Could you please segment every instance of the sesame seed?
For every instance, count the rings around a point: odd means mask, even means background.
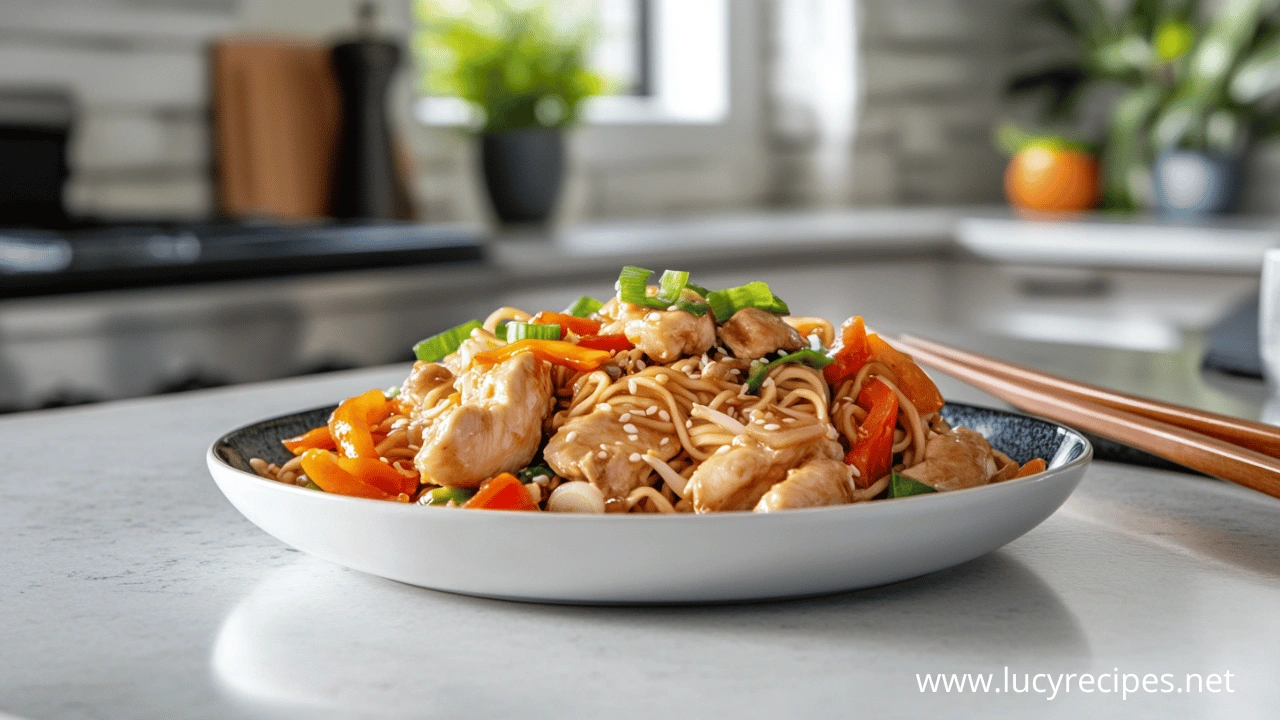
[[[636,380],[632,379],[628,381],[628,389],[630,394],[635,395],[637,392],[637,385]]]
[[[638,439],[639,439],[637,434],[632,434],[628,435],[628,440],[634,442],[638,441]]]
[[[645,321],[656,321],[661,319],[660,313],[656,312],[651,312],[645,316]]]
[[[567,442],[571,442],[575,440],[577,436],[577,431],[571,431],[567,433],[565,438]]]
[[[596,409],[605,412],[612,412],[612,407],[607,403],[601,403],[596,405]]]
[[[633,423],[628,423],[623,426],[623,430],[627,433],[632,434],[638,433],[638,429]]]
[[[634,452],[629,456],[629,461],[633,463],[637,463],[641,461],[641,454]]]
[[[792,424],[798,421],[794,418],[787,417],[789,418],[783,418],[782,421],[783,423]]]
[[[631,415],[628,411],[619,416],[618,419],[619,422],[624,423],[631,419]]]
[[[601,450],[606,450],[608,446],[604,443],[601,443],[599,446]]]
[[[646,363],[642,360],[637,360],[635,364],[636,364],[637,369],[642,370],[646,368]]]
[[[614,445],[621,445],[624,443],[621,441],[616,441],[615,440]]]
[[[669,413],[665,410],[659,410],[658,413],[659,418],[664,421],[670,421],[671,417]]]
[[[550,477],[546,475],[540,474],[532,478],[532,482],[533,482],[539,485],[545,485],[549,483]]]
[[[669,442],[669,438],[662,438],[659,444],[661,446],[667,445]]]
[[[766,431],[776,431],[781,429],[781,425],[774,423],[770,423],[763,426]]]
[[[669,376],[665,374],[658,374],[654,377],[656,381],[661,384],[665,384],[669,380]]]
[[[701,374],[699,373],[693,372],[689,372],[688,374],[688,378],[696,380],[701,378]]]
[[[692,420],[688,418],[685,422],[686,429],[687,428],[691,428],[692,426]]]
[[[721,446],[716,452],[716,454],[721,454],[727,452],[730,448],[730,446],[726,445],[725,446]]]
[[[734,368],[733,368],[729,370],[729,374],[732,375],[737,376],[741,375],[741,373],[740,369]]]
[[[605,459],[608,455],[606,451],[602,450],[597,453],[597,458],[601,459]]]
[[[645,416],[650,416],[654,414],[658,411],[658,406],[649,406],[645,411]]]

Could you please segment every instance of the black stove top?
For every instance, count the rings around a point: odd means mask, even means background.
[[[229,222],[225,223],[130,223],[114,225],[88,225],[57,230],[0,228],[0,297],[39,295],[392,266],[474,262],[484,259],[483,236],[468,225],[389,223],[323,223],[296,225],[262,222]]]

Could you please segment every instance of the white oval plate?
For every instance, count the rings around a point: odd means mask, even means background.
[[[950,567],[993,551],[1031,530],[1054,512],[1076,488],[1093,454],[1088,441],[1075,431],[1048,421],[996,410],[949,403],[943,412],[950,422],[977,430],[1021,463],[1034,456],[1049,459],[1049,469],[1035,476],[978,488],[860,504],[769,513],[732,513],[701,515],[587,515],[453,510],[337,496],[266,480],[248,471],[247,458],[255,456],[278,462],[288,456],[277,441],[323,423],[331,407],[260,422],[225,435],[208,450],[208,465],[220,490],[247,519],[288,545],[347,567],[413,585],[478,596],[555,603],[676,603],[750,600],[819,594],[886,584]]]

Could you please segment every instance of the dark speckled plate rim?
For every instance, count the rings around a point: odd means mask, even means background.
[[[898,499],[920,502],[937,501],[984,492],[1003,492],[1010,488],[1039,483],[1078,467],[1087,466],[1093,459],[1093,446],[1085,435],[1072,427],[1038,416],[964,403],[947,403],[943,410],[944,416],[948,410],[981,414],[1023,422],[1030,421],[1051,427],[1059,440],[1052,452],[1056,454],[1068,440],[1074,440],[1081,450],[1062,464],[1033,475],[988,485],[941,493],[929,493]],[[315,414],[329,414],[337,405],[328,405],[276,416],[242,426],[222,435],[209,446],[206,455],[208,460],[285,493],[300,493],[314,499],[341,502],[377,503],[389,508],[398,507],[422,512],[416,503],[395,503],[319,492],[266,479],[249,470],[235,466],[224,457],[224,449],[238,453],[233,444],[234,436]],[[614,514],[598,515],[563,513],[550,514],[560,519],[571,517],[589,521],[620,517],[631,518],[627,521],[670,521],[697,516],[703,522],[719,517],[724,518],[749,516],[763,518],[815,513],[847,512],[856,507],[882,506],[888,504],[878,501],[824,507],[795,509],[777,513],[729,512],[697,515],[685,514]],[[548,513],[510,513],[511,517],[542,516]]]

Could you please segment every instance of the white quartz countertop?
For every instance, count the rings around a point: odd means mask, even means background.
[[[406,368],[399,366],[0,418],[0,712],[28,718],[598,717],[1058,717],[1265,717],[1280,707],[1280,615],[1280,502],[1206,478],[1096,462],[1076,494],[1044,524],[997,552],[947,571],[876,589],[794,601],[699,607],[586,607],[548,606],[469,598],[406,586],[347,570],[287,548],[246,521],[222,498],[204,468],[204,451],[218,435],[236,426],[399,382]],[[1180,688],[1187,673],[1230,675],[1231,692],[1082,692],[1028,693],[921,693],[917,673],[994,673],[1001,688],[1005,667],[1014,676],[1067,673],[1169,674]],[[982,399],[956,383],[943,382],[949,398]]]

